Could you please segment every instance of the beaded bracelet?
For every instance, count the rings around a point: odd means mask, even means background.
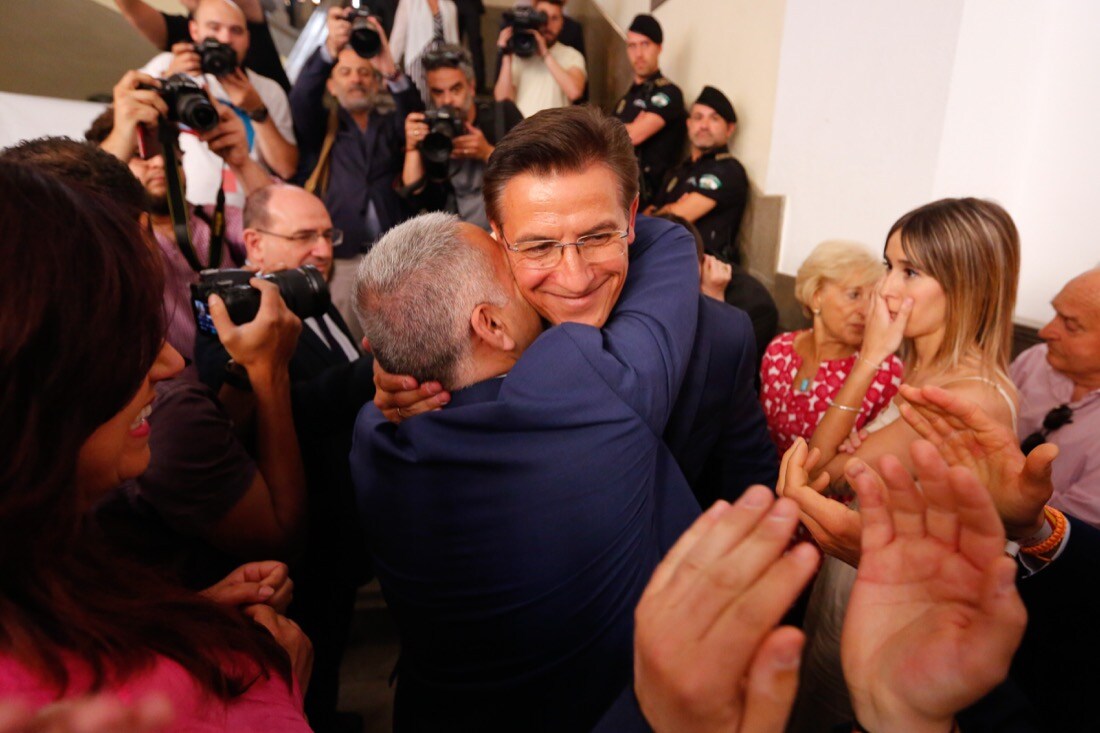
[[[868,360],[864,358],[860,355],[857,355],[857,360],[861,361],[870,366],[877,371],[882,367],[881,363],[877,364]]]
[[[1063,513],[1049,506],[1044,506],[1044,514],[1053,529],[1052,534],[1043,541],[1035,545],[1020,548],[1020,552],[1040,559],[1049,563],[1053,558],[1047,555],[1060,546],[1065,536],[1068,523]]]

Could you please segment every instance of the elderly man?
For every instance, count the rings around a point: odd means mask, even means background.
[[[564,257],[600,261],[622,257],[633,240],[634,280],[622,291],[621,315],[610,317],[603,330],[573,322],[543,332],[539,316],[522,296],[510,272],[504,248],[482,230],[442,213],[426,214],[397,227],[381,239],[360,267],[356,298],[374,355],[389,370],[439,382],[455,395],[448,407],[393,426],[374,406],[362,411],[356,426],[352,471],[376,571],[402,637],[395,711],[396,729],[587,731],[630,682],[632,610],[656,562],[699,511],[660,436],[687,366],[697,314],[696,270],[691,239],[680,227],[656,220],[635,221],[636,199],[605,166],[592,166],[593,186],[575,190],[565,203],[573,207],[594,199],[609,215],[606,232],[594,232]],[[574,135],[576,160],[586,160],[604,134],[618,135],[629,156],[629,142],[619,125],[606,119],[583,140]],[[556,246],[519,255],[533,263],[563,254]]]
[[[613,258],[584,257],[585,245],[617,234],[618,209],[596,195],[608,170],[614,171],[617,191],[637,193],[637,163],[628,136],[592,146],[593,159],[576,160],[577,129],[600,124],[601,113],[590,108],[575,107],[545,111],[521,123],[498,145],[485,174],[486,209],[496,238],[507,247],[513,274],[525,299],[552,325],[572,322],[603,327],[632,277],[628,268],[636,246]],[[663,436],[704,509],[718,498],[733,500],[754,483],[775,486],[778,461],[754,387],[756,369],[754,338],[750,321],[743,312],[698,293],[698,269],[691,289],[696,297],[699,324],[687,374]],[[419,386],[413,378],[381,374],[376,401],[393,420],[441,405],[450,397],[434,383]],[[558,257],[533,261],[530,253],[563,253]],[[637,242],[648,244],[646,231],[638,232]],[[562,243],[581,242],[578,252]]]
[[[399,193],[409,199],[412,208],[419,211],[447,211],[458,214],[462,220],[488,230],[482,189],[485,166],[497,142],[523,118],[515,104],[507,100],[493,104],[477,103],[475,97],[474,74],[470,54],[459,46],[446,45],[429,50],[422,58],[432,109],[437,111],[445,108],[458,115],[459,124],[464,133],[453,138],[449,155],[425,144],[431,134],[423,112],[410,112],[405,121],[406,152]]]
[[[228,45],[235,56],[237,67],[218,76],[203,72],[200,55],[192,43],[176,43],[172,49],[153,58],[141,71],[156,78],[182,73],[205,85],[213,97],[230,106],[245,123],[251,155],[278,176],[289,179],[297,167],[298,153],[286,94],[277,82],[242,66],[250,42],[244,13],[230,0],[200,0],[188,25],[194,43],[212,40]],[[245,196],[234,176],[225,174],[221,158],[199,139],[186,135],[180,140],[184,156],[183,165],[189,179],[188,200],[197,205],[214,204],[221,190],[229,203],[242,206]]]
[[[1025,453],[1046,440],[1057,445],[1060,451],[1053,470],[1054,493],[1050,504],[1100,528],[1100,457],[1095,449],[1095,437],[1100,428],[1100,269],[1093,269],[1068,282],[1052,301],[1056,316],[1038,332],[1044,342],[1025,351],[1012,364],[1010,374],[1021,395],[1018,431]]]
[[[659,69],[659,57],[662,49],[663,31],[657,20],[649,14],[639,14],[633,20],[627,32],[627,53],[633,72],[633,83],[616,105],[615,114],[625,125],[633,143],[641,171],[641,206],[648,206],[663,180],[667,171],[681,155],[685,137],[685,111],[683,95],[679,87],[664,76]]]
[[[585,58],[578,50],[559,41],[564,22],[563,0],[538,0],[534,5],[535,10],[546,15],[548,21],[536,31],[529,31],[535,44],[535,52],[525,57],[513,52],[516,43],[513,26],[504,27],[498,38],[498,48],[503,56],[494,91],[497,101],[513,100],[526,118],[541,110],[567,106],[581,99],[584,94],[587,77]]]
[[[377,237],[405,218],[408,212],[393,186],[402,171],[404,144],[404,119],[410,111],[424,108],[417,90],[393,62],[386,35],[374,17],[368,20],[381,37],[381,51],[372,59],[361,58],[350,45],[351,26],[344,8],[329,8],[327,18],[328,39],[307,60],[291,91],[290,100],[295,126],[300,137],[302,156],[298,177],[306,189],[322,198],[335,223],[344,233],[344,242],[335,248],[335,265],[330,286],[333,300],[358,341],[362,336],[354,316],[351,293],[358,263]],[[384,79],[397,107],[395,111],[382,110],[376,105],[380,78]],[[324,105],[326,89],[339,105],[331,110]]]
[[[703,235],[707,251],[735,264],[741,264],[738,235],[748,196],[748,181],[744,168],[730,152],[728,147],[736,128],[737,118],[732,104],[722,91],[706,85],[692,106],[687,122],[687,132],[690,143],[689,157],[668,172],[662,185],[654,194],[653,204],[657,214],[675,214],[693,223]]]

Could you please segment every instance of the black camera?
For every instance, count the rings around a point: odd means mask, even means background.
[[[321,317],[330,306],[330,295],[325,279],[319,270],[310,264],[299,268],[260,275],[242,269],[205,270],[200,273],[199,282],[191,285],[192,305],[198,329],[205,333],[216,336],[217,332],[208,311],[208,299],[211,294],[218,294],[225,304],[228,314],[233,322],[238,325],[252,321],[258,312],[261,298],[260,292],[249,284],[251,278],[256,277],[275,283],[287,307],[300,318]]]
[[[518,6],[503,13],[506,25],[513,28],[513,34],[507,45],[505,50],[519,57],[527,58],[537,54],[538,44],[534,36],[548,21],[547,14],[527,6]]]
[[[239,65],[236,52],[230,45],[220,42],[214,38],[207,38],[195,46],[195,51],[201,55],[201,69],[204,74],[210,74],[216,77],[223,77],[235,71]]]
[[[430,129],[418,146],[426,163],[448,164],[453,148],[453,139],[467,133],[462,115],[456,108],[448,106],[424,112],[424,121]]]
[[[184,74],[176,74],[162,80],[161,88],[156,89],[168,107],[168,120],[181,123],[199,132],[206,132],[216,127],[219,122],[219,114],[204,89]]]
[[[350,37],[350,44],[352,48],[361,58],[370,59],[375,57],[381,52],[381,38],[375,27],[367,22],[367,18],[371,16],[371,11],[365,5],[358,8],[349,8],[345,17],[352,25]]]

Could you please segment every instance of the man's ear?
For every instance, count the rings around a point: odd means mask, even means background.
[[[489,303],[477,304],[472,313],[470,321],[472,330],[476,336],[494,350],[508,353],[516,348],[516,343],[500,318],[499,307]]]
[[[199,27],[197,23],[194,19],[190,19],[188,23],[189,31],[192,41],[196,43],[198,42],[199,32]]]
[[[736,130],[737,123],[730,124],[728,132],[726,138],[726,142],[728,146]]]
[[[639,208],[640,196],[636,195],[631,203],[628,214],[628,232],[627,243],[628,245],[632,244],[635,238],[635,229],[636,219]]]
[[[335,98],[336,94],[333,91],[333,81],[331,75],[326,81],[326,89],[330,96]]]
[[[261,236],[257,230],[249,228],[243,229],[243,238],[246,250],[246,258],[253,264],[257,266],[262,270],[264,265],[262,253],[262,247],[260,246]]]

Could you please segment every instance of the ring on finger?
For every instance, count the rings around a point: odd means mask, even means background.
[[[408,416],[404,414],[403,408],[399,407],[396,409],[398,416],[402,418],[407,418]]]

